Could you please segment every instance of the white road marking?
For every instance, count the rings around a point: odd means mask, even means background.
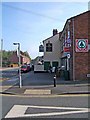
[[[12,87],[13,86],[0,86],[0,92],[3,92],[8,89]]]
[[[90,112],[90,109],[88,108],[83,108],[69,107],[59,107],[45,106],[39,106],[25,105],[14,105],[10,111],[9,111],[5,117],[6,118],[11,118],[26,117],[33,117],[44,116],[48,116],[63,115],[70,114],[79,113],[83,113]],[[55,112],[45,113],[29,114],[25,114],[25,113],[28,108],[37,108],[41,109],[39,108],[46,109],[56,109],[61,110],[59,109],[70,110],[76,110],[74,111],[59,112]]]
[[[27,106],[19,105],[14,105],[10,111],[5,117],[6,118],[12,118],[17,116],[18,117],[23,116],[26,110],[27,110]]]
[[[13,78],[6,81],[10,82],[13,81],[17,81],[19,79],[17,78]]]

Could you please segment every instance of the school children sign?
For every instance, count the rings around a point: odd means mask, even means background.
[[[76,52],[88,52],[88,39],[76,39]]]

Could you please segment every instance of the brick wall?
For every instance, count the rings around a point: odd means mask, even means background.
[[[88,78],[86,76],[88,72],[88,53],[84,52],[86,53],[83,53],[75,52],[75,80],[85,80]],[[81,15],[75,18],[74,24],[75,26],[75,40],[78,39],[82,39],[86,38],[84,39],[88,38],[88,12],[86,13]]]
[[[75,44],[76,39],[88,39],[89,41],[89,45],[90,43],[90,23],[89,25],[90,19],[90,11],[88,11],[84,13],[71,18],[67,20],[67,21],[64,27],[62,36],[61,41],[63,37],[64,39],[64,32],[67,32],[68,21],[70,20],[69,26],[70,30],[71,47],[70,50],[70,59],[69,63],[70,63],[69,65],[70,69],[69,73],[70,71],[70,79],[73,80],[74,73],[75,75],[75,80],[86,80],[87,78],[87,74],[90,73],[90,50],[89,52],[85,52],[81,53],[82,52],[76,52],[75,47],[76,47]],[[73,34],[73,27],[74,29],[74,34]],[[74,49],[74,53],[73,55],[73,51]],[[74,71],[73,73],[73,69],[74,67]],[[74,37],[73,39],[73,35],[74,35]],[[73,24],[74,23],[74,27]],[[73,21],[74,19],[74,22]]]
[[[88,14],[88,41],[90,45],[90,11]],[[90,51],[89,49],[88,56],[88,72],[90,75]],[[87,79],[90,80],[90,78]],[[89,1],[89,3],[90,3],[90,2]]]

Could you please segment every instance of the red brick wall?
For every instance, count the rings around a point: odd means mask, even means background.
[[[9,60],[13,65],[13,63],[17,63],[18,65],[19,59],[16,52],[12,52],[14,53],[10,56]],[[21,63],[22,65],[22,57],[20,55]]]
[[[88,72],[88,53],[78,53],[76,54],[75,55],[75,79],[78,80],[85,80],[88,78],[86,76]]]
[[[86,76],[88,72],[88,53],[83,53],[75,52],[75,80],[85,80],[88,78]],[[86,14],[83,14],[75,18],[75,23],[74,21],[75,29],[75,41],[77,39],[81,39],[88,38],[88,13],[84,13]]]
[[[90,45],[90,11],[88,14],[88,41]],[[90,51],[89,49],[88,56],[88,72],[90,75]],[[87,79],[90,80],[90,78]]]

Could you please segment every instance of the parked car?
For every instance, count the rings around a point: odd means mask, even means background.
[[[21,72],[26,72],[30,71],[30,66],[28,65],[22,65],[21,68]]]

